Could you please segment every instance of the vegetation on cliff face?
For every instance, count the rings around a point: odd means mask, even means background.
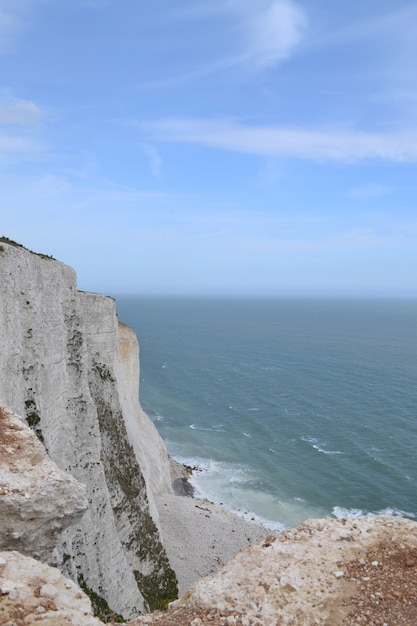
[[[167,607],[168,603],[178,597],[178,586],[176,576],[170,565],[164,548],[160,540],[159,533],[150,513],[145,480],[136,459],[133,448],[129,442],[125,424],[121,412],[114,407],[115,401],[112,395],[114,377],[109,369],[100,364],[93,364],[90,381],[90,387],[96,406],[102,442],[101,457],[111,498],[111,502],[117,527],[123,527],[123,532],[119,535],[132,566],[139,589],[150,611]]]
[[[50,561],[74,580],[82,583],[100,614],[115,612],[129,619],[135,614],[162,607],[177,596],[177,579],[171,567],[149,507],[148,488],[142,473],[140,458],[136,459],[125,424],[126,412],[136,405],[130,402],[131,385],[116,376],[119,366],[117,322],[113,301],[97,294],[86,294],[77,290],[75,272],[45,255],[35,253],[6,237],[0,237],[0,284],[2,302],[0,322],[3,339],[0,385],[5,404],[22,416],[41,441],[53,460],[86,487],[87,512],[61,534]],[[135,437],[141,437],[142,430],[139,423]],[[151,460],[146,457],[144,464],[148,471]],[[149,440],[149,447],[159,442]]]
[[[26,420],[28,425],[34,432],[40,441],[44,444],[44,439],[41,427],[41,419],[38,411],[36,406],[36,402],[32,399],[25,400]]]
[[[87,585],[82,574],[78,571],[78,585],[90,599],[94,614],[97,617],[101,620],[106,623],[110,621],[114,623],[126,623],[122,616],[114,613],[110,608],[104,598],[99,595]]]
[[[0,253],[4,253],[4,246],[1,245],[1,243],[5,243],[12,246],[23,249],[44,259],[46,259],[55,260],[53,256],[51,255],[46,255],[41,253],[37,253],[27,248],[21,244],[10,239],[4,236],[0,237]]]

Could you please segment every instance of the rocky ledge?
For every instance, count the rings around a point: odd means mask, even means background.
[[[19,417],[0,407],[0,549],[13,549],[40,559],[47,559],[55,547],[62,530],[81,517],[87,507],[85,488],[69,474],[61,470],[46,454],[45,449],[31,429],[26,426]]]
[[[417,524],[409,520],[384,516],[375,516],[362,519],[338,520],[332,519],[308,520],[296,529],[288,530],[261,543],[243,550],[218,572],[195,583],[186,594],[166,611],[146,615],[129,622],[130,626],[398,626],[414,626],[417,622]],[[93,617],[89,600],[73,582],[63,577],[58,570],[15,552],[2,552],[0,556],[0,624],[4,626],[22,626],[28,624],[44,626],[98,626],[103,623]]]
[[[101,622],[93,616],[90,601],[74,582],[63,576],[58,569],[46,565],[29,557],[24,557],[19,552],[0,552],[0,624],[4,626],[26,626],[30,624],[41,626],[101,626]]]
[[[212,576],[197,582],[182,599],[174,603],[172,616],[155,616],[155,621],[136,621],[135,624],[175,625],[191,623],[195,626],[203,624],[228,624],[246,626],[339,626],[346,625],[393,626],[417,624],[417,523],[410,520],[385,516],[374,516],[361,519],[309,519],[299,527],[268,538],[265,542],[245,549],[220,571]],[[187,619],[190,614],[194,615],[194,621]]]

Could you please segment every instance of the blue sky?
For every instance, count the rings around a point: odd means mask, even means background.
[[[80,289],[110,293],[205,293],[232,294],[417,296],[417,36],[417,3],[408,1],[367,0],[345,3],[325,0],[165,0],[0,0],[0,233],[76,268]]]

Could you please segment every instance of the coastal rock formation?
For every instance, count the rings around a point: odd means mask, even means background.
[[[92,600],[96,612],[103,616],[115,614],[128,618],[165,606],[200,576],[211,573],[243,547],[266,536],[266,530],[238,519],[230,537],[223,531],[232,516],[221,508],[208,503],[209,512],[203,511],[187,497],[174,495],[171,480],[183,483],[186,470],[168,457],[165,445],[154,425],[139,405],[139,346],[134,332],[118,321],[115,301],[110,297],[77,291],[75,272],[69,267],[48,257],[30,252],[18,244],[2,238],[0,242],[0,326],[1,348],[0,377],[0,405],[25,419],[57,466],[85,486],[88,507],[84,514],[60,534],[49,562],[79,584]],[[23,543],[7,543],[6,547],[44,558],[51,546],[49,537],[38,541],[38,548],[23,549]],[[22,522],[31,517],[30,507],[22,515]]]
[[[29,427],[25,425],[19,417],[5,410],[0,407],[0,550],[17,550],[23,554],[42,559],[49,557],[57,542],[58,537],[62,530],[81,517],[87,506],[85,495],[85,487],[68,474],[63,472],[48,457],[42,445]]]
[[[266,538],[265,529],[249,524],[207,501],[190,499],[181,468],[168,457],[163,441],[139,405],[139,347],[133,331],[118,322],[113,298],[77,291],[74,270],[45,256],[34,254],[11,242],[0,240],[0,332],[1,342],[0,387],[0,548],[12,551],[0,553],[0,625],[19,626],[23,624],[97,626],[102,623],[92,615],[90,600],[103,621],[120,623],[120,617],[133,620],[130,625],[189,626],[310,626],[409,625],[417,623],[417,523],[384,515],[355,520],[309,520],[296,529]],[[142,613],[164,607],[178,595],[176,570],[183,596],[165,612]],[[47,558],[53,548],[49,566],[29,557]],[[262,542],[232,555],[258,538]],[[217,570],[212,575],[195,582],[198,577]],[[17,415],[23,416],[34,435]]]
[[[308,520],[296,529],[287,530],[277,536],[272,536],[262,543],[243,550],[223,568],[211,576],[200,580],[179,600],[175,602],[167,613],[158,613],[132,622],[131,626],[180,626],[184,624],[220,626],[359,626],[363,624],[375,626],[388,626],[413,625],[417,623],[417,523],[410,520],[385,516],[375,516],[362,519],[330,519]]]
[[[376,516],[358,520],[334,519],[309,520],[296,529],[287,531],[239,552],[233,560],[212,576],[200,580],[178,601],[166,611],[152,613],[129,622],[129,626],[373,626],[409,626],[417,624],[417,522],[386,516]],[[0,624],[19,626],[38,623],[42,626],[99,626],[102,622],[92,617],[89,600],[72,581],[65,579],[56,568],[52,568],[14,552],[2,552],[0,556]]]
[[[48,257],[32,253],[16,244],[2,240],[0,244],[0,335],[2,344],[0,374],[0,405],[25,418],[44,445],[49,455],[56,464],[86,486],[88,508],[83,517],[62,533],[52,561],[110,610],[127,618],[160,606],[177,596],[177,582],[160,539],[159,517],[154,497],[161,492],[171,493],[170,463],[164,444],[152,423],[140,408],[138,397],[139,372],[137,340],[133,332],[118,322],[113,298],[77,291],[75,272],[67,266]]]
[[[102,622],[93,617],[90,600],[79,588],[75,583],[66,578],[55,568],[50,567],[31,558],[22,556],[19,552],[0,552],[0,624],[4,625],[23,626],[34,623],[38,626],[101,626]]]

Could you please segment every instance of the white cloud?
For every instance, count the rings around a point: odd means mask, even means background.
[[[242,34],[246,44],[246,50],[243,59],[258,67],[265,67],[272,66],[288,58],[293,52],[304,36],[308,23],[307,16],[299,6],[291,0],[259,0],[248,3],[232,2],[236,9],[241,23]]]
[[[0,136],[0,162],[4,163],[20,161],[28,161],[37,160],[44,157],[47,150],[46,146],[42,141],[37,138],[32,136],[32,129],[28,129],[27,127],[35,126],[40,123],[43,117],[43,111],[32,101],[14,98],[8,90],[2,90],[0,93],[0,128],[3,127]],[[18,126],[27,128],[18,131]]]
[[[203,68],[203,73],[241,66],[245,66],[251,69],[260,69],[273,66],[290,57],[304,36],[308,25],[307,15],[300,6],[293,0],[251,0],[245,2],[241,0],[211,0],[211,2],[194,2],[172,11],[170,15],[175,19],[204,21],[207,29],[207,19],[219,17],[223,20],[223,27],[227,29],[226,36],[229,43],[229,53],[224,53],[222,57]]]
[[[31,125],[40,122],[43,116],[43,112],[41,110],[34,102],[30,101],[16,99],[9,96],[1,98],[0,95],[0,125],[12,124],[15,125]]]
[[[184,118],[158,120],[144,126],[156,139],[173,142],[192,143],[220,149],[255,155],[294,158],[317,161],[350,162],[375,159],[402,162],[413,162],[417,160],[417,132],[397,133],[376,133],[341,129],[328,130],[270,126],[251,126],[228,120],[215,120]]]

